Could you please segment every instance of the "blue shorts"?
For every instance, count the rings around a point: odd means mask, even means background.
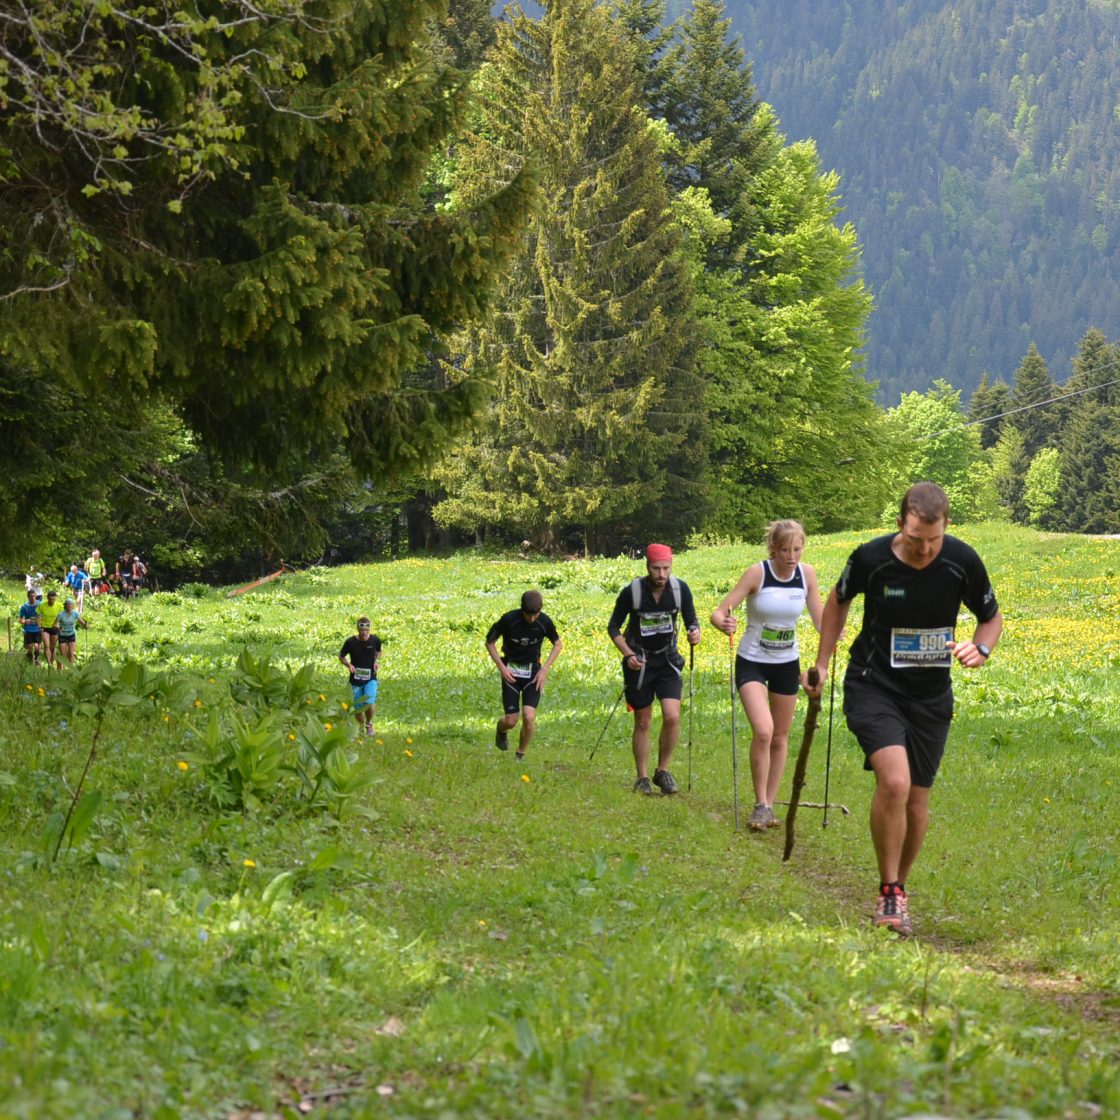
[[[378,689],[378,682],[375,678],[370,680],[351,685],[355,710],[359,711],[367,706],[372,706],[376,704]]]

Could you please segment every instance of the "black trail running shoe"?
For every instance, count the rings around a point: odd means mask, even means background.
[[[649,795],[653,795],[653,787],[648,776],[637,779],[633,787],[633,792]]]
[[[675,794],[679,792],[679,787],[670,772],[666,770],[655,770],[653,778],[653,784],[660,788],[662,794],[667,796]]]
[[[503,751],[508,751],[508,735],[505,730],[497,729],[495,736],[495,745],[498,750]]]

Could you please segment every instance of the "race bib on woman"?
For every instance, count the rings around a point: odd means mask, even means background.
[[[792,629],[779,629],[763,626],[759,638],[759,646],[764,650],[772,652],[779,652],[792,649],[795,643],[796,631]]]

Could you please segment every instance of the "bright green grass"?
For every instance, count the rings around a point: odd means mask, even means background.
[[[1116,863],[1120,701],[1120,542],[1051,537],[1005,528],[960,529],[986,556],[1008,625],[990,666],[958,677],[958,719],[934,797],[932,830],[909,886],[918,936],[908,944],[868,928],[877,877],[865,819],[872,785],[836,705],[831,793],[852,815],[802,810],[793,860],[781,863],[782,834],[733,833],[727,642],[709,627],[697,655],[691,790],[672,800],[633,797],[627,714],[620,708],[593,763],[587,760],[621,684],[604,624],[616,592],[642,565],[626,561],[550,563],[462,557],[305,573],[231,601],[217,592],[101,604],[80,640],[83,658],[99,649],[197,679],[190,717],[140,704],[111,717],[88,782],[104,799],[88,836],[50,867],[38,857],[48,816],[64,805],[89,751],[90,722],[49,707],[51,681],[6,658],[0,690],[0,1117],[292,1116],[301,1099],[332,1118],[351,1116],[1072,1116],[1120,1115],[1115,1029],[1120,1017]],[[357,612],[369,613],[385,643],[377,744],[361,745],[382,779],[365,798],[380,816],[335,818],[296,802],[292,783],[259,814],[220,812],[207,802],[198,766],[180,770],[210,710],[230,711],[228,680],[241,642],[266,643],[294,665],[314,659],[324,700],[310,705],[326,723],[345,718],[346,676],[334,658]],[[525,764],[491,748],[499,687],[481,641],[487,625],[536,584],[567,643],[541,708],[539,735]],[[757,551],[718,547],[681,555],[676,565],[706,615]],[[858,536],[813,539],[807,554],[828,587]],[[828,690],[804,796],[821,800],[828,727]],[[740,798],[749,812],[746,721],[739,719]],[[688,712],[673,770],[688,782]]]

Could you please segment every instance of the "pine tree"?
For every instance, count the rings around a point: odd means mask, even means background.
[[[991,382],[988,372],[984,371],[977,387],[969,399],[967,418],[969,422],[976,425],[980,432],[981,447],[986,450],[995,446],[1001,436],[1005,422],[1003,415],[1012,408],[1012,389],[1002,378]]]
[[[435,511],[442,523],[472,528],[494,526],[552,547],[577,539],[589,551],[609,550],[656,534],[679,541],[703,514],[702,394],[693,367],[697,339],[689,280],[660,165],[655,133],[640,108],[641,76],[632,41],[617,20],[590,0],[553,0],[539,22],[518,15],[499,29],[498,47],[483,77],[484,118],[474,150],[463,154],[461,169],[466,196],[486,176],[531,160],[539,176],[542,198],[532,220],[525,251],[504,287],[496,325],[475,332],[464,368],[493,365],[497,371],[495,397],[477,435],[440,474],[449,496]]]
[[[1061,420],[1053,404],[1045,404],[1059,395],[1057,387],[1051,376],[1046,362],[1033,341],[1015,373],[1011,401],[1012,409],[1021,409],[1008,418],[1023,437],[1025,454],[1029,462],[1043,447],[1055,445]]]
[[[1073,363],[1073,373],[1065,388],[1085,391],[1070,399],[1068,418],[1060,434],[1061,486],[1056,509],[1050,512],[1050,519],[1064,531],[1098,533],[1120,531],[1120,395],[1105,383],[1115,379],[1120,356],[1120,346],[1109,344],[1100,330],[1091,330],[1085,335]]]
[[[466,378],[449,387],[414,376],[442,346],[442,338],[485,311],[495,276],[513,251],[532,183],[517,176],[470,211],[431,213],[418,194],[433,154],[458,127],[466,92],[463,75],[441,63],[427,30],[444,6],[437,0],[279,2],[262,10],[242,2],[245,18],[220,27],[199,17],[176,50],[148,26],[151,6],[130,1],[89,11],[119,51],[86,67],[91,101],[111,101],[117,126],[132,113],[153,124],[133,135],[122,127],[99,159],[64,114],[38,131],[23,101],[0,124],[0,149],[7,149],[0,211],[7,248],[0,280],[13,289],[3,347],[17,366],[54,372],[77,392],[111,394],[122,410],[151,393],[171,401],[204,443],[231,463],[287,477],[294,459],[318,459],[339,450],[370,475],[390,474],[430,459],[479,403],[480,385]],[[84,48],[79,7],[49,0],[53,51],[38,59],[40,68],[71,66],[70,39]],[[57,213],[66,229],[68,251],[49,259],[47,242]],[[44,261],[43,283],[34,284],[27,261]],[[30,58],[38,48],[30,36],[20,46]]]
[[[724,17],[725,7],[719,0],[697,0],[677,25],[677,39],[662,61],[659,99],[650,107],[654,115],[665,119],[680,148],[668,156],[670,185],[678,191],[691,187],[706,188],[716,213],[732,220],[732,234],[723,249],[725,255],[741,257],[759,225],[750,184],[774,159],[781,144],[771,112],[763,112],[749,65],[737,37],[729,36],[731,20]]]

